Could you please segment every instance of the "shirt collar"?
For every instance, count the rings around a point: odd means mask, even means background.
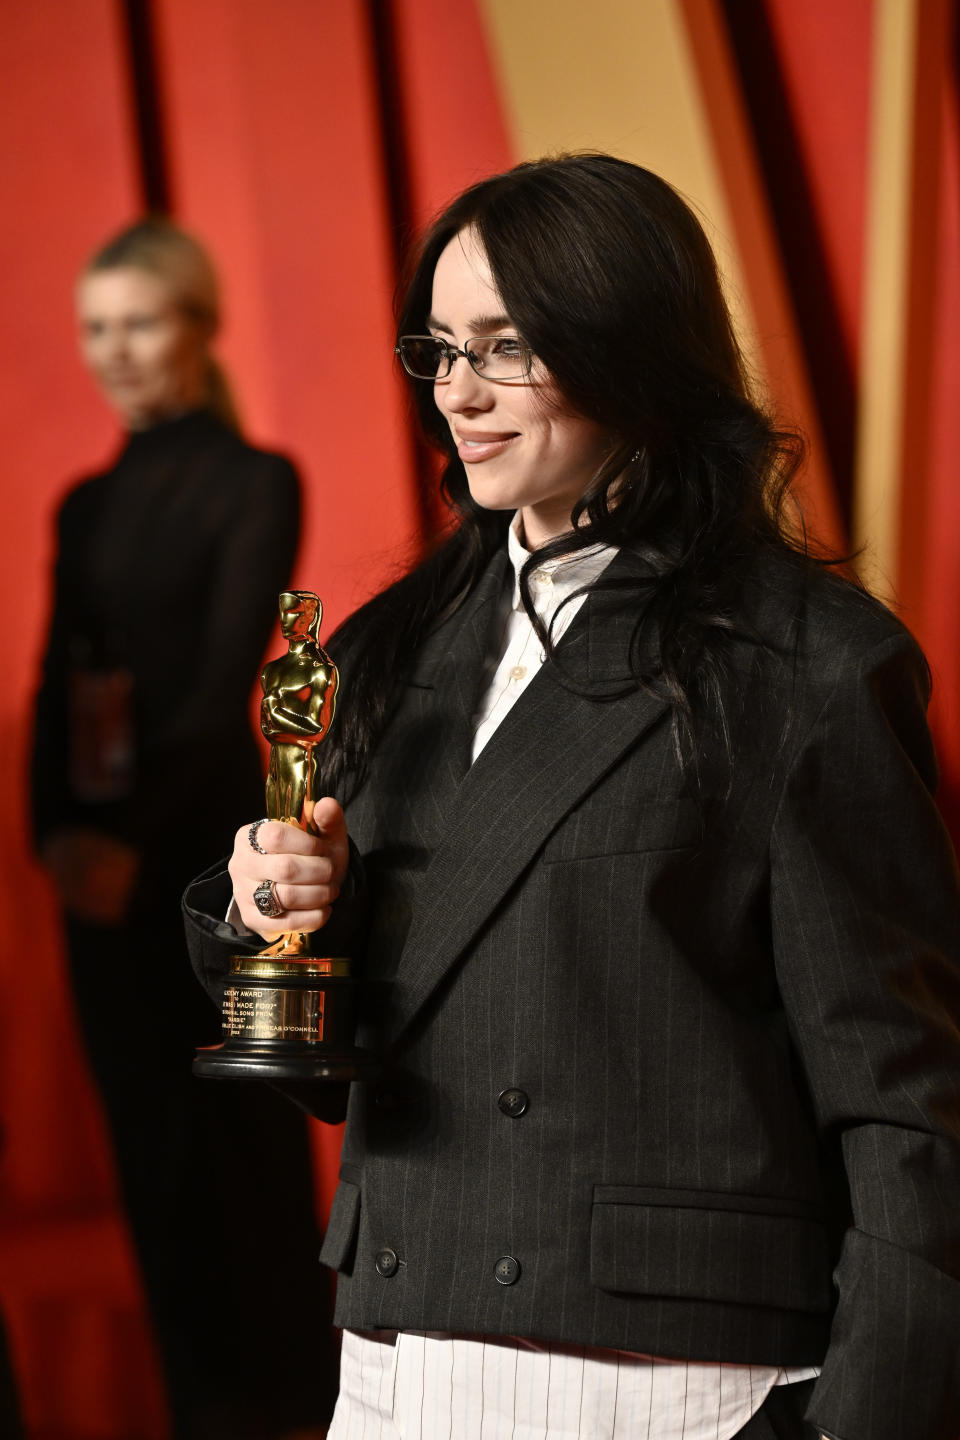
[[[599,543],[572,555],[543,562],[531,574],[531,591],[535,609],[540,616],[547,621],[561,602],[574,591],[580,589],[596,580],[618,552],[616,547]],[[525,548],[520,538],[522,523],[519,510],[514,517],[508,531],[508,554],[514,571],[512,610],[519,611],[523,609],[520,593],[519,577],[522,567],[530,558],[531,552]]]

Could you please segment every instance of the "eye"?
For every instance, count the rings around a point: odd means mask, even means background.
[[[516,335],[491,335],[475,337],[466,343],[474,368],[486,378],[494,380],[520,379],[529,371],[530,351]]]
[[[449,369],[448,357],[450,348],[446,341],[436,336],[405,336],[400,339],[398,346],[402,363],[409,373],[419,378],[432,379],[445,375]]]

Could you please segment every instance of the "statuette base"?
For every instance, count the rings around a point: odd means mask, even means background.
[[[349,960],[306,957],[301,961],[274,961],[261,955],[233,957],[225,989],[223,1005],[223,1043],[197,1051],[192,1071],[202,1077],[337,1081],[372,1079],[380,1067],[377,1057],[353,1044],[359,982],[351,978]]]

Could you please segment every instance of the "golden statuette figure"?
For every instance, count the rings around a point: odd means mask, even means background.
[[[288,641],[288,653],[268,663],[260,675],[263,694],[260,712],[261,730],[271,746],[266,788],[266,816],[316,833],[312,814],[320,796],[317,748],[327,733],[335,713],[339,676],[337,669],[318,641],[323,608],[318,596],[309,590],[281,592],[279,599],[282,633]],[[309,951],[309,937],[303,932],[285,932],[260,955],[267,957],[306,955]]]
[[[231,960],[223,998],[223,1044],[199,1051],[192,1067],[201,1076],[295,1080],[341,1081],[367,1079],[380,1067],[377,1057],[354,1044],[358,990],[347,956],[316,956],[311,947],[326,934],[321,932],[284,931],[256,954],[236,955]],[[317,753],[334,719],[339,681],[338,669],[318,641],[323,606],[314,591],[282,591],[279,600],[282,632],[288,643],[287,653],[269,662],[262,671],[261,730],[271,746],[266,788],[267,817],[317,833],[313,812],[323,792]],[[285,913],[277,901],[273,882],[264,880],[253,895],[263,917],[278,920]],[[257,850],[260,820],[250,828],[250,845]]]

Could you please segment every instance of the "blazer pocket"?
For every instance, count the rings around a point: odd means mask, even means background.
[[[637,801],[628,805],[602,803],[595,799],[569,815],[547,843],[543,859],[548,863],[590,858],[616,854],[693,848],[701,841],[703,830],[702,815],[695,802],[689,799]]]
[[[828,1311],[833,1301],[830,1260],[824,1226],[802,1202],[696,1191],[661,1191],[644,1187],[596,1186],[592,1211],[590,1251],[591,1282],[602,1290],[658,1297],[702,1300],[814,1312]]]
[[[341,1179],[336,1190],[327,1227],[319,1257],[321,1263],[339,1272],[351,1273],[361,1206],[361,1191],[358,1184]]]

